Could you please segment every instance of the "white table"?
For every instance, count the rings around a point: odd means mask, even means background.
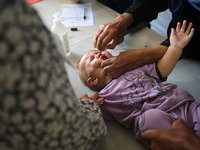
[[[94,22],[94,26],[89,26],[77,27],[78,29],[78,31],[71,31],[70,28],[67,28],[67,32],[70,46],[76,45],[77,44],[81,42],[79,41],[83,41],[89,38],[93,38],[100,24],[102,24],[111,21],[119,15],[118,13],[103,5],[97,1],[95,0],[83,0],[80,2],[85,3],[91,3],[92,5]],[[69,0],[44,0],[42,1],[31,5],[37,10],[48,29],[51,29],[51,27],[53,24],[53,14],[61,11],[61,5],[64,4],[74,4]]]

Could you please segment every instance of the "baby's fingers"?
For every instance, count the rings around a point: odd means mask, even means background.
[[[99,98],[96,102],[99,106],[103,104],[105,100],[104,98]]]
[[[84,99],[85,99],[89,98],[87,94],[83,94],[79,99],[79,100]]]
[[[194,34],[194,29],[193,27],[188,35],[189,38],[191,39]]]
[[[182,23],[178,22],[176,28],[176,32],[180,32],[181,24]]]
[[[192,38],[192,37],[194,33],[194,28],[192,28],[190,33],[189,33],[188,37]]]
[[[180,32],[183,32],[184,34],[186,26],[187,22],[188,21],[184,20],[181,27]],[[177,24],[177,26],[178,26],[178,25]]]
[[[174,35],[176,35],[176,32],[174,28],[171,28],[171,36]]]
[[[182,24],[182,26],[180,22],[178,22],[176,28],[176,32],[183,32],[184,34],[187,22],[185,19]]]
[[[191,28],[192,30],[192,25],[194,24],[190,23],[189,24],[187,30],[184,32],[188,35],[192,32]]]
[[[92,99],[97,99],[98,97],[98,92],[94,92],[91,96]]]

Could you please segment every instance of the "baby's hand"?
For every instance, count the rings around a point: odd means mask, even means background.
[[[186,30],[185,31],[187,21],[185,20],[184,19],[182,26],[182,28],[180,22],[177,23],[177,25],[176,30],[172,28],[171,30],[170,41],[170,45],[177,48],[182,49],[188,44],[194,33],[194,28],[192,28],[192,24],[191,22]]]
[[[82,95],[80,99],[79,100],[85,99],[89,99],[97,103],[99,106],[103,104],[105,100],[104,98],[99,98],[98,96],[98,92],[94,92],[90,97],[86,94]]]

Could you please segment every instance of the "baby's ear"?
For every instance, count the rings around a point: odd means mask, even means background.
[[[90,86],[96,86],[98,82],[98,78],[93,78],[89,77],[88,81],[87,79],[87,84]]]

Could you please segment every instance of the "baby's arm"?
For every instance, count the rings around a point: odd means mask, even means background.
[[[186,28],[185,30],[187,21],[183,21],[182,28],[180,22],[178,23],[177,24],[176,30],[172,28],[171,30],[170,41],[170,45],[168,48],[168,49],[162,58],[158,61],[157,66],[162,76],[163,77],[167,77],[172,71],[176,65],[182,53],[183,48],[188,44],[194,33],[194,29],[192,27],[192,23],[190,23],[187,29]]]

